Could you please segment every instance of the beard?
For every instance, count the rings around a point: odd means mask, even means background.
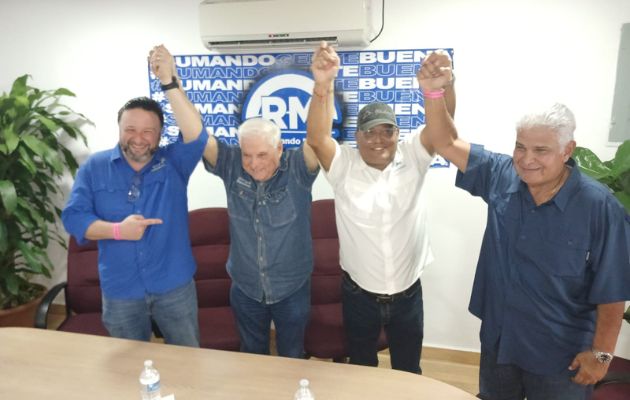
[[[158,148],[157,146],[148,148],[147,150],[140,154],[136,153],[132,150],[128,142],[127,144],[121,144],[121,148],[126,157],[130,160],[137,163],[144,163],[149,161],[153,156],[157,152]]]

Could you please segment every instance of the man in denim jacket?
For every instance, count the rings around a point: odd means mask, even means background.
[[[317,159],[309,146],[283,151],[279,127],[270,121],[260,118],[244,121],[238,129],[239,146],[230,146],[210,137],[204,153],[205,169],[223,179],[227,196],[231,241],[227,269],[232,279],[230,302],[236,316],[241,340],[241,351],[269,355],[269,334],[271,320],[275,324],[278,355],[297,358],[303,356],[304,333],[310,309],[310,279],[313,263],[310,227],[311,188],[319,170]]]

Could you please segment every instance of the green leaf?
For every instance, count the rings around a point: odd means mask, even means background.
[[[44,156],[47,150],[46,144],[34,136],[30,135],[23,137],[22,141],[36,154],[41,157],[45,157]]]
[[[19,285],[20,281],[16,275],[8,275],[6,278],[6,285],[8,292],[16,296],[19,292]]]
[[[610,169],[589,149],[577,146],[572,156],[578,166],[583,172],[597,180],[601,180],[601,179],[611,175]]]
[[[26,243],[22,241],[18,242],[18,247],[22,256],[23,256],[26,262],[30,269],[37,273],[44,274],[45,267],[42,263],[38,258],[37,251]]]
[[[76,95],[71,91],[65,88],[60,88],[56,90],[53,93],[54,96],[67,96],[76,97]]]
[[[6,145],[6,150],[5,154],[9,154],[13,152],[17,147],[19,143],[20,139],[14,130],[13,122],[2,130],[2,137],[4,138]]]
[[[50,119],[43,115],[37,115],[36,117],[49,131],[54,133],[55,132],[60,128],[59,125]]]
[[[5,254],[8,248],[8,234],[6,226],[3,222],[0,221],[0,254]]]
[[[17,202],[17,195],[15,187],[12,181],[2,180],[0,182],[0,194],[2,198],[2,202],[8,214],[12,214],[16,210]]]
[[[28,87],[26,83],[30,75],[23,75],[15,80],[12,86],[11,93],[10,91],[10,96],[13,97],[24,96],[27,92]]]
[[[613,164],[612,171],[613,176],[618,177],[627,172],[630,171],[630,140],[627,140],[619,146],[617,150],[614,158],[612,161]]]

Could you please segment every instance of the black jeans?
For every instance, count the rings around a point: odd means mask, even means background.
[[[423,311],[422,288],[419,280],[403,292],[390,298],[380,298],[360,288],[349,276],[345,276],[342,283],[343,321],[347,339],[351,364],[378,366],[377,349],[377,341],[383,326],[389,346],[392,368],[405,371],[421,374],[420,361],[423,337]]]

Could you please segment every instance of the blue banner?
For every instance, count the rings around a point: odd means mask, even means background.
[[[314,81],[310,72],[312,52],[298,53],[277,53],[224,55],[176,55],[175,60],[178,72],[188,96],[200,113],[208,133],[230,144],[238,144],[236,133],[241,122],[252,117],[260,116],[273,121],[281,127],[284,147],[300,146],[306,136],[306,119]],[[332,135],[341,142],[354,144],[355,140],[356,120],[359,110],[365,105],[375,101],[387,103],[392,107],[397,117],[401,138],[418,129],[424,122],[424,101],[416,79],[416,73],[423,59],[436,49],[410,50],[339,51],[340,69],[335,84],[335,112]],[[165,126],[161,145],[166,145],[177,139],[179,131],[159,81],[149,70],[150,93],[152,98],[162,104],[165,114]],[[433,166],[448,166],[448,162],[438,158]],[[453,57],[453,49],[445,49],[449,54]]]

